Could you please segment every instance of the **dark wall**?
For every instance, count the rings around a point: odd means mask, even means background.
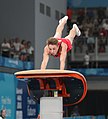
[[[108,106],[107,108],[108,102],[108,91],[97,91],[93,90],[95,91],[88,91],[86,96],[85,98],[81,103],[77,104],[80,115],[83,115],[81,116],[86,115],[108,115],[108,108],[107,110]],[[69,111],[69,116],[71,116],[71,113],[74,107],[73,105],[72,107],[68,107]]]
[[[0,43],[1,43],[4,37],[11,38],[18,37],[22,39],[29,40],[34,44],[34,39],[35,35],[34,33],[35,31],[34,26],[35,28],[34,23],[35,21],[34,16],[35,18],[34,9],[34,0],[0,0]]]

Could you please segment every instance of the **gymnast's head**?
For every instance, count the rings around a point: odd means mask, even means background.
[[[58,40],[56,38],[52,37],[50,37],[46,42],[47,45],[50,53],[52,55],[56,55],[58,50]]]
[[[48,46],[51,45],[58,45],[58,41],[57,38],[51,37],[48,39],[47,39],[46,43]]]

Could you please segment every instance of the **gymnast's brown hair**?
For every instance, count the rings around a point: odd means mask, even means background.
[[[54,45],[58,45],[58,41],[57,38],[51,37],[46,41],[47,46],[48,45],[51,45],[49,44]]]

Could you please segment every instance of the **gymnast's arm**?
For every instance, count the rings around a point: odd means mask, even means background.
[[[60,70],[64,70],[65,68],[65,64],[67,53],[67,45],[64,43],[62,43],[62,49],[60,57]]]
[[[49,59],[48,50],[47,45],[44,49],[43,58],[43,60],[41,64],[41,69],[46,69],[47,64]]]

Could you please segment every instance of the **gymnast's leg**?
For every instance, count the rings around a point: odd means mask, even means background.
[[[59,20],[59,24],[56,29],[56,34],[55,32],[54,38],[61,38],[62,34],[62,32],[66,23],[67,23],[68,17],[69,16],[67,16],[63,17],[63,18]]]
[[[73,28],[69,31],[69,35],[64,38],[66,38],[70,40],[71,44],[73,43],[74,38],[76,35],[79,36],[81,35],[81,32],[76,24],[73,24]]]

